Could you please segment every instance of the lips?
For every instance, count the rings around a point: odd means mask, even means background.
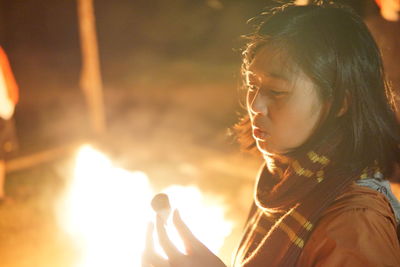
[[[253,135],[256,139],[260,139],[263,140],[265,139],[270,136],[259,128],[255,127],[253,127]]]

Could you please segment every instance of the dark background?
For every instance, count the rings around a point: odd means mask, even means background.
[[[153,84],[161,83],[166,80],[182,81],[189,78],[182,70],[173,72],[170,67],[179,62],[187,62],[200,70],[191,76],[197,80],[234,78],[235,70],[227,74],[227,68],[236,68],[239,63],[240,52],[234,50],[240,47],[239,36],[247,31],[245,20],[258,13],[265,1],[225,1],[220,9],[213,8],[205,1],[104,1],[95,1],[95,8],[101,65],[105,95],[122,94],[125,90],[128,95],[121,104],[106,98],[107,119],[111,125],[120,112],[111,106],[126,110],[130,106],[134,106],[154,93],[146,86],[135,86],[136,82],[151,80]],[[22,151],[34,149],[38,146],[61,142],[87,133],[87,116],[83,96],[79,89],[80,53],[76,6],[75,1],[53,1],[45,0],[19,1],[1,0],[0,40],[9,56],[21,93],[21,101],[18,105],[15,117]],[[129,97],[133,90],[135,94],[140,94],[143,99]]]

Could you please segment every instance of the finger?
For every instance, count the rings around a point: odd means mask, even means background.
[[[206,249],[208,250],[205,245],[200,242],[194,235],[188,227],[183,221],[178,210],[175,210],[173,214],[173,221],[176,228],[185,246],[186,250],[189,254],[194,251],[200,249]]]
[[[161,246],[170,260],[172,260],[177,258],[182,255],[181,254],[174,245],[169,238],[165,228],[163,219],[158,215],[157,216],[156,221],[156,225],[158,237]]]
[[[169,267],[169,263],[159,255],[155,252],[154,245],[153,234],[154,228],[154,224],[150,222],[148,225],[146,232],[146,236],[145,249],[142,256],[142,262],[141,266],[144,267]]]
[[[154,243],[153,238],[154,224],[151,222],[149,222],[146,231],[146,238],[145,247],[145,251],[154,251]]]

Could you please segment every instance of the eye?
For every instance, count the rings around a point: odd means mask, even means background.
[[[287,95],[288,92],[284,91],[277,90],[273,89],[269,89],[271,90],[268,90],[268,94],[274,97],[283,97],[283,96]]]
[[[279,91],[273,90],[268,91],[271,93],[269,94],[276,96],[280,96],[286,94],[286,92]]]

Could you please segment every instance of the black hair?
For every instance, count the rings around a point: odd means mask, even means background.
[[[344,139],[336,149],[337,157],[337,165],[345,167],[353,174],[359,173],[367,166],[373,166],[376,161],[386,176],[390,176],[396,163],[400,162],[400,125],[396,119],[393,93],[385,78],[381,55],[377,45],[362,19],[349,8],[330,3],[322,3],[303,6],[298,6],[291,4],[282,5],[262,14],[254,20],[258,22],[255,32],[246,36],[248,41],[243,53],[242,73],[245,72],[260,48],[271,45],[276,53],[283,51],[296,66],[300,68],[316,85],[319,95],[323,101],[329,101],[331,107],[324,120],[311,138],[293,152],[306,150],[322,140],[328,133],[333,131],[335,127],[339,127]],[[246,141],[251,134],[249,117],[245,117],[236,127],[239,131],[239,140]],[[344,115],[338,116],[340,110],[345,102],[345,98],[349,101],[348,109]],[[254,148],[254,140],[246,146]]]

